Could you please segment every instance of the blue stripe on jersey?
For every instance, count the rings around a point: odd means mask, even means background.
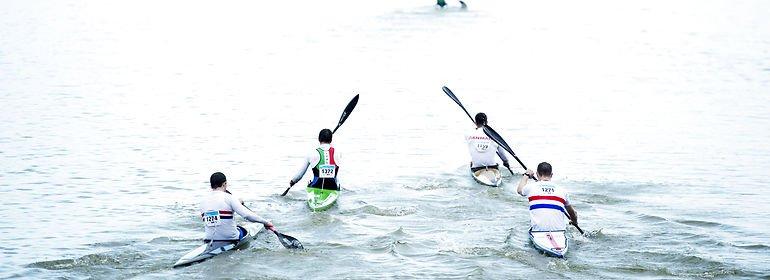
[[[530,205],[529,209],[531,210],[538,209],[551,209],[558,210],[566,214],[566,212],[564,208],[560,206],[551,204],[532,204],[534,205]]]

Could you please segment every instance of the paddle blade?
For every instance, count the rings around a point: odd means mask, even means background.
[[[497,132],[487,125],[486,124],[483,128],[484,133],[504,149],[510,153],[511,155],[515,156],[515,154],[510,147],[505,141]]]
[[[359,95],[357,94],[348,104],[344,110],[337,125],[333,131],[333,133],[341,126],[350,115],[357,104],[359,99]]]
[[[291,186],[287,188],[281,195],[282,196],[286,196],[291,187]]]
[[[518,158],[510,147],[500,135],[490,127],[486,124],[483,129],[484,133],[500,146],[511,154],[522,167],[526,170],[527,168],[522,161]],[[528,175],[528,177],[536,181],[538,180],[532,175]]]
[[[453,101],[461,107],[461,108],[471,120],[475,122],[473,118],[474,117],[471,117],[469,113],[462,104],[456,96],[448,87],[444,86],[443,85],[442,89]]]
[[[292,249],[304,249],[303,245],[295,238],[278,232],[279,231],[273,231],[276,235],[278,238],[280,242],[285,248]]]

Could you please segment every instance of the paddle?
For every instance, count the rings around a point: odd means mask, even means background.
[[[584,235],[584,231],[577,225],[572,222],[572,219],[570,215],[566,213],[564,213],[570,221],[569,224],[574,226],[580,233],[582,235]]]
[[[345,121],[350,115],[354,109],[357,104],[359,99],[359,95],[357,94],[347,105],[343,111],[343,112],[338,123],[338,124],[332,132],[333,135],[337,130]],[[294,184],[290,184],[290,185],[281,195],[281,196],[285,196]]]
[[[494,141],[501,146],[513,156],[522,166],[526,171],[526,167],[524,165],[514,153],[500,135],[495,132],[492,128],[487,125],[483,128],[486,135],[487,135]],[[442,89],[452,100],[456,102],[471,120],[475,123],[475,121],[456,96],[448,87],[444,86],[443,85]],[[510,167],[506,166],[507,169],[513,174],[514,174]],[[537,180],[532,176],[528,176],[535,180]]]
[[[456,102],[471,120],[475,123],[475,121],[468,112],[456,96],[448,87],[444,86],[443,85],[442,89],[452,100]]]
[[[331,133],[335,133],[338,128],[342,125],[352,112],[355,107],[357,104],[359,99],[359,95],[357,94],[348,104],[344,110],[341,116],[337,126],[335,128]]]
[[[292,249],[304,249],[303,245],[295,238],[291,236],[283,234],[274,229],[268,229],[270,230],[274,233],[275,233],[278,238],[280,242],[285,248]]]
[[[269,230],[276,234],[280,242],[285,248],[292,249],[304,249],[301,243],[296,238],[280,233],[273,227],[272,229],[268,228],[268,230]],[[253,212],[249,207],[244,204],[246,203],[241,202],[241,206],[242,205],[247,209]],[[225,192],[229,193],[231,192],[227,191]]]
[[[483,129],[485,134],[488,136],[499,145],[513,156],[520,165],[526,170],[528,169],[524,164],[515,154],[510,147],[505,141],[495,130],[488,126],[485,126]],[[534,176],[528,175],[532,180],[538,181]],[[509,170],[510,172],[510,167]]]

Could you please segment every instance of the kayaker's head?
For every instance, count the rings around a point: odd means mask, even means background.
[[[475,122],[477,126],[477,128],[479,128],[487,124],[487,117],[485,113],[477,113],[475,117]]]
[[[549,180],[552,176],[552,167],[549,163],[545,162],[542,162],[538,165],[537,169],[537,173],[538,177],[542,180]]]
[[[329,129],[322,129],[319,133],[318,139],[321,144],[330,144],[332,141],[333,132]]]
[[[223,173],[219,172],[216,172],[211,175],[210,180],[211,188],[214,189],[221,187],[226,184],[226,177]]]

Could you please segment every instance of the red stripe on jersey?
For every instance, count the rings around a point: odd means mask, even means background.
[[[565,205],[566,205],[566,201],[562,198],[557,196],[532,196],[528,198],[529,201],[538,200],[551,200],[558,201]]]
[[[329,149],[329,155],[330,159],[329,160],[330,164],[335,165],[336,165],[334,158],[334,149],[335,148],[331,147]]]

